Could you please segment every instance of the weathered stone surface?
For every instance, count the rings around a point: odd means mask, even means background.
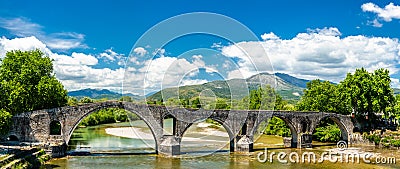
[[[169,107],[150,105],[141,105],[128,102],[108,101],[98,103],[86,104],[78,106],[69,106],[23,113],[13,117],[14,124],[9,134],[17,137],[19,141],[28,142],[33,142],[47,144],[68,144],[72,133],[83,118],[96,111],[107,108],[121,108],[136,114],[148,125],[155,139],[157,152],[172,155],[179,154],[181,139],[188,128],[195,123],[210,118],[222,124],[231,139],[230,146],[230,151],[253,151],[254,135],[261,122],[268,120],[272,117],[279,117],[289,126],[292,135],[290,147],[297,147],[301,148],[304,145],[311,146],[311,139],[305,139],[306,135],[311,135],[320,121],[324,119],[329,118],[337,123],[342,132],[342,139],[351,144],[352,133],[354,126],[349,116],[320,112],[303,112],[262,110],[258,111],[238,110],[216,110],[190,109]],[[165,117],[172,117],[174,122],[172,135],[166,135],[163,132],[163,122]],[[50,123],[55,120],[61,124],[61,135],[50,135]]]

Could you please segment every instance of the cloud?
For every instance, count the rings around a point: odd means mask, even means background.
[[[383,26],[382,22],[381,24],[377,19],[372,20],[374,21],[368,21],[367,24],[369,25],[373,25],[371,26],[375,27],[379,28]]]
[[[266,34],[268,33],[263,33],[265,34],[261,35],[261,37],[264,41],[267,40],[272,40],[279,39],[278,35],[277,37],[273,32],[269,32],[271,33]]]
[[[371,2],[370,2],[362,5],[361,8],[364,12],[370,12],[376,14],[378,19],[381,20],[383,20],[387,22],[391,22],[394,19],[400,19],[400,6],[395,5],[392,3],[390,3],[383,8],[382,8],[375,4]],[[370,21],[367,23],[375,27],[382,27],[383,25],[375,18],[373,21]]]
[[[136,55],[143,56],[147,54],[149,52],[147,50],[142,47],[138,47],[133,50],[136,54]]]
[[[35,34],[41,34],[43,33],[42,30],[43,27],[41,25],[34,23],[30,22],[27,18],[20,17],[22,18],[14,18],[10,19],[0,18],[0,27],[1,27],[10,31],[10,33],[20,37],[31,36]]]
[[[66,88],[66,89],[70,91],[75,90],[86,88],[102,88],[117,91],[121,90],[122,83],[124,75],[124,70],[125,69],[121,68],[114,70],[107,68],[96,68],[90,67],[98,64],[98,60],[95,56],[87,54],[74,52],[70,55],[59,54],[51,51],[46,45],[46,44],[36,38],[37,37],[32,36],[31,37],[8,39],[3,36],[0,40],[0,57],[4,57],[6,52],[13,50],[20,50],[24,51],[38,49],[42,51],[52,59],[54,59],[53,65],[54,67],[54,72],[56,76]]]
[[[203,56],[199,55],[195,55],[187,59],[174,57],[164,56],[165,50],[157,50],[157,54],[163,56],[154,59],[141,62],[139,65],[137,60],[131,60],[135,57],[131,57],[130,61],[134,61],[133,65],[114,69],[106,68],[95,68],[99,63],[97,56],[110,60],[117,61],[118,59],[122,60],[124,55],[119,54],[112,49],[108,49],[99,54],[88,54],[76,52],[72,52],[71,55],[62,54],[54,52],[43,42],[33,36],[28,37],[9,39],[4,37],[0,38],[0,57],[4,57],[7,51],[16,50],[20,50],[24,51],[38,49],[53,59],[54,72],[56,76],[66,88],[70,91],[86,88],[95,88],[108,89],[116,91],[124,90],[124,92],[146,94],[143,89],[147,89],[147,92],[159,90],[166,87],[170,87],[188,84],[199,84],[207,82],[206,80],[191,79],[192,74],[196,74],[199,68],[205,68],[209,69],[203,60]],[[121,87],[124,82],[124,88]]]
[[[236,44],[223,47],[221,51],[224,55],[233,58],[237,58],[239,69],[229,72],[229,78],[234,78],[240,76],[248,77],[254,74],[262,71],[262,69],[256,70],[252,67],[263,65],[268,66],[268,63],[264,63],[258,58],[268,58],[274,68],[274,72],[281,72],[290,74],[299,77],[310,79],[318,78],[338,82],[342,80],[348,72],[352,72],[357,68],[365,67],[369,71],[379,68],[388,68],[392,74],[398,73],[399,69],[397,65],[400,59],[400,44],[398,39],[385,38],[381,37],[367,37],[363,35],[342,37],[340,31],[336,28],[324,28],[322,29],[310,29],[305,33],[299,33],[296,37],[287,40],[281,39],[267,39],[261,42],[241,42]]]
[[[83,43],[84,39],[84,35],[79,33],[71,32],[63,32],[51,33],[49,34],[43,31],[43,26],[36,23],[31,22],[28,18],[21,17],[17,18],[0,18],[0,28],[3,28],[7,30],[12,34],[18,37],[27,37],[34,36],[46,44],[48,48],[52,49],[61,50],[66,50],[76,48],[88,48],[88,46]]]
[[[104,58],[111,61],[119,60],[124,57],[125,57],[124,54],[120,54],[114,51],[113,50],[111,47],[110,49],[106,49],[104,52],[99,54],[100,57],[103,58]]]

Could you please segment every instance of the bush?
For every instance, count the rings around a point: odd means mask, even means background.
[[[375,134],[367,136],[367,138],[370,142],[374,142],[376,146],[377,145],[380,143],[381,137]]]
[[[341,131],[337,125],[335,124],[329,124],[328,126],[322,127],[318,127],[315,129],[315,133],[313,135],[314,138],[322,142],[337,142],[340,140],[341,136]]]
[[[127,111],[123,110],[125,109],[111,108],[107,108],[109,109],[103,109],[93,113],[89,115],[81,121],[80,125],[83,126],[92,126],[102,124],[112,123],[121,122],[126,122],[130,119],[128,119]],[[131,120],[138,120],[141,118],[137,117],[139,116],[133,115],[133,119]]]
[[[400,147],[400,140],[391,140],[391,145],[395,147]]]
[[[264,132],[265,134],[270,135],[276,135],[284,137],[289,137],[291,136],[291,132],[289,127],[287,125],[282,119],[275,117],[273,117],[268,123],[268,124]]]

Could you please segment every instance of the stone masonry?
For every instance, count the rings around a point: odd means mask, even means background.
[[[121,108],[136,114],[147,124],[153,134],[156,144],[156,152],[165,155],[172,156],[180,154],[180,142],[186,130],[193,124],[199,121],[209,118],[214,120],[222,124],[228,133],[230,140],[230,151],[250,152],[253,151],[254,136],[259,125],[264,121],[266,121],[275,116],[280,118],[285,121],[290,128],[292,136],[291,143],[291,147],[303,148],[312,146],[310,137],[320,121],[327,118],[331,119],[337,123],[342,133],[342,140],[346,141],[351,144],[351,138],[354,126],[349,116],[330,113],[318,112],[296,112],[292,111],[252,110],[216,110],[190,109],[138,104],[127,102],[108,101],[104,102],[94,103],[75,106],[69,106],[35,111],[23,113],[13,117],[13,125],[9,135],[18,138],[19,141],[24,142],[48,144],[68,144],[68,143],[73,132],[82,119],[91,113],[106,108]],[[167,117],[173,117],[173,133],[169,135],[164,132],[163,125],[163,120]],[[50,123],[54,121],[61,123],[61,135],[50,135]]]

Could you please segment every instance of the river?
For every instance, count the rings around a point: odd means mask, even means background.
[[[289,154],[293,152],[300,154],[310,152],[317,154],[317,160],[322,153],[335,150],[337,145],[315,142],[313,142],[313,149],[300,149],[283,148],[282,138],[277,136],[271,136],[263,135],[255,142],[254,147],[257,151],[253,153],[246,154],[229,152],[229,138],[223,128],[209,128],[206,123],[199,123],[189,128],[188,132],[184,136],[182,140],[181,150],[183,154],[180,158],[167,158],[156,155],[154,150],[155,144],[151,134],[145,123],[141,120],[128,123],[116,123],[76,129],[69,144],[70,151],[78,151],[86,147],[90,147],[90,151],[95,154],[88,156],[71,156],[53,159],[41,168],[73,168],[86,169],[93,168],[97,169],[140,168],[231,168],[294,168],[298,169],[307,168],[324,168],[328,169],[349,168],[357,168],[361,169],[370,168],[400,168],[400,150],[377,149],[373,146],[355,146],[348,149],[361,154],[370,153],[383,158],[388,157],[394,157],[397,159],[396,164],[370,164],[376,161],[372,159],[369,165],[360,158],[360,162],[340,162],[340,160],[331,162],[327,158],[321,163],[301,162],[301,159],[295,163],[290,162]],[[276,153],[272,162],[260,162],[264,156],[257,157],[259,153],[265,152],[264,148],[268,148],[268,159],[271,153]],[[287,154],[286,159],[289,162],[283,163],[278,161],[277,156],[279,152]],[[119,155],[111,155],[108,153],[119,153]],[[166,123],[166,128],[173,123]]]

